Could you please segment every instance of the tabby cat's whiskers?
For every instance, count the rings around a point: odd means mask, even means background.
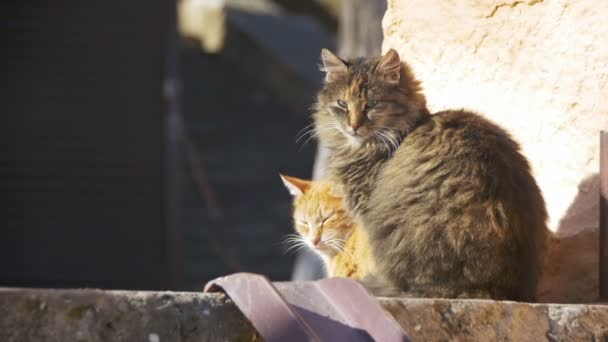
[[[391,152],[391,148],[389,145],[389,139],[384,132],[380,131],[377,132],[380,137],[380,142],[382,142],[386,148],[386,149],[390,154]]]
[[[296,142],[297,142],[304,136],[308,134],[313,131],[314,131],[314,123],[313,123],[311,124],[310,124],[301,129],[296,135]]]
[[[385,141],[385,146],[387,146],[387,150],[391,153],[395,151],[399,146],[399,142],[398,138],[393,135],[393,130],[392,128],[383,126],[377,133],[381,136],[381,141],[382,139],[384,143]],[[389,147],[386,143],[388,143]]]
[[[337,125],[333,124],[317,127],[314,127],[306,132],[298,139],[295,141],[298,142],[303,138],[308,135],[308,137],[302,144],[302,146],[304,146],[311,140],[318,136],[323,132],[328,131],[335,129],[337,129]]]

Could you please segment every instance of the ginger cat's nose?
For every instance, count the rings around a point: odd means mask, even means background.
[[[314,246],[317,246],[320,242],[321,241],[321,237],[319,236],[315,237],[311,240],[311,241]]]

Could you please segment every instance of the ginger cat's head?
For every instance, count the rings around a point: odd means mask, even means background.
[[[293,212],[294,226],[297,233],[296,237],[286,241],[296,246],[305,245],[324,257],[332,257],[343,250],[345,243],[353,232],[354,224],[344,208],[342,197],[336,194],[332,184],[324,181],[309,181],[287,176],[281,175],[282,180],[293,197]]]

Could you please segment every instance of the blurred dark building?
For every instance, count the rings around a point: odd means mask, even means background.
[[[153,2],[142,1],[112,2],[87,1],[79,2],[11,2],[3,4],[0,24],[3,38],[2,60],[2,113],[0,163],[0,286],[141,288],[152,289],[169,288],[178,285],[176,250],[178,241],[175,219],[174,167],[170,165],[175,142],[169,140],[171,99],[163,95],[175,64],[174,2],[166,0]]]
[[[223,52],[209,55],[177,38],[175,27],[175,2],[168,0],[158,2],[72,2],[60,4],[38,1],[3,4],[0,25],[3,37],[1,90],[3,111],[0,138],[0,286],[65,287],[91,287],[137,289],[198,289],[210,278],[236,271],[263,272],[275,280],[289,279],[293,258],[283,253],[279,239],[290,231],[290,199],[278,177],[279,171],[310,178],[315,146],[296,144],[295,136],[308,122],[308,109],[321,76],[315,69],[319,46],[332,46],[332,35],[320,33],[305,19],[290,20],[284,12],[266,13],[250,12],[242,8],[230,8],[231,22]]]

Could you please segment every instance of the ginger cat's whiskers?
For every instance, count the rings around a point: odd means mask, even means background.
[[[295,254],[295,253],[303,248],[308,246],[307,242],[299,235],[297,234],[289,234],[281,240],[281,244],[283,244],[283,249],[286,254]]]
[[[295,254],[296,253],[302,249],[309,246],[305,245],[307,244],[302,244],[300,245],[296,245],[290,246],[290,247],[286,249],[285,253],[291,255]]]

